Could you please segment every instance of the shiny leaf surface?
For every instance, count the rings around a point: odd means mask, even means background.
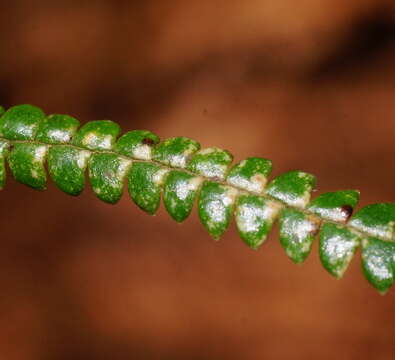
[[[70,195],[79,195],[84,190],[85,184],[85,171],[87,167],[88,161],[91,155],[90,151],[74,148],[76,147],[65,145],[51,147],[49,150],[48,157],[48,170],[52,179],[59,189]]]
[[[322,227],[320,234],[319,252],[321,261],[326,270],[331,274],[337,278],[341,278],[346,270],[354,255],[357,248],[358,248],[360,241],[359,236],[349,229],[341,225],[330,223],[325,223]]]
[[[123,190],[124,181],[128,171],[133,161],[122,158],[116,154],[106,153],[97,154],[93,154],[89,162],[89,177],[92,188],[98,198],[105,202],[114,204],[120,200]]]
[[[205,177],[218,179],[223,180],[227,172],[228,168],[232,161],[233,157],[228,151],[216,148],[208,148],[199,151],[195,154],[189,162],[187,168],[190,171],[198,174]]]
[[[237,194],[237,190],[231,187],[209,181],[205,181],[201,190],[198,204],[199,216],[202,223],[214,239],[218,240],[228,227],[230,223],[233,207]]]
[[[159,207],[163,180],[168,170],[161,167],[160,165],[146,162],[137,162],[132,165],[128,175],[128,187],[129,193],[135,204],[148,213],[154,215]]]
[[[319,222],[315,218],[296,209],[286,208],[282,210],[280,217],[280,242],[290,259],[296,263],[301,263],[306,259],[311,250],[312,244],[319,227]]]
[[[371,236],[370,238],[363,240],[362,263],[363,269],[366,276],[370,283],[382,294],[386,293],[393,284],[395,276],[395,243],[386,242]]]
[[[291,171],[277,177],[268,185],[267,194],[277,199],[282,201],[288,205],[301,208],[304,208],[310,200],[311,192],[315,185],[315,178],[313,175],[299,171]]]
[[[16,180],[37,190],[45,190],[47,179],[46,172],[44,165],[48,149],[48,146],[44,145],[27,143],[16,143],[14,146],[9,155],[9,163],[12,174]]]
[[[237,202],[235,215],[237,227],[240,235],[247,245],[254,249],[258,249],[266,239],[272,227],[273,223],[276,218],[281,206],[279,204],[255,195],[242,194],[238,197]]]
[[[196,196],[202,182],[202,178],[198,177],[179,171],[172,171],[167,175],[164,187],[164,204],[168,212],[175,221],[180,222],[184,221],[188,217],[192,210]]]

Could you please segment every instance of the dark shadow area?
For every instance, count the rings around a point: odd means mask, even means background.
[[[390,10],[384,9],[364,16],[356,20],[344,38],[340,39],[339,43],[329,56],[314,67],[310,75],[311,79],[315,82],[326,80],[334,80],[338,78],[344,78],[369,69],[387,53],[394,49],[395,43],[395,20],[393,15]]]

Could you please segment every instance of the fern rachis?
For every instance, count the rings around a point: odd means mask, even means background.
[[[7,161],[14,177],[20,182],[39,190],[45,189],[47,178],[45,162],[51,178],[60,189],[71,195],[77,195],[83,192],[86,169],[93,190],[100,200],[114,204],[122,197],[123,183],[127,180],[129,193],[134,202],[147,213],[156,214],[162,195],[166,210],[175,221],[182,222],[188,217],[197,198],[200,220],[215,240],[225,232],[234,214],[240,236],[250,247],[256,249],[264,242],[274,222],[279,218],[280,232],[280,241],[288,256],[295,262],[302,263],[310,252],[314,238],[319,234],[319,246],[320,258],[324,267],[337,278],[342,277],[357,249],[362,247],[362,263],[364,272],[369,281],[382,293],[386,292],[394,282],[395,272],[395,203],[372,204],[351,215],[359,199],[359,192],[354,190],[339,191],[323,194],[310,201],[311,193],[315,185],[315,176],[301,171],[293,171],[280,175],[267,184],[272,165],[270,160],[255,157],[246,159],[231,167],[233,156],[227,151],[216,148],[200,149],[200,144],[194,140],[183,137],[170,138],[161,142],[158,136],[148,131],[137,130],[128,132],[117,139],[120,134],[120,128],[116,123],[106,120],[89,122],[80,128],[78,120],[66,115],[52,115],[47,117],[40,109],[30,105],[20,105],[1,112],[0,123],[0,190],[5,186]]]

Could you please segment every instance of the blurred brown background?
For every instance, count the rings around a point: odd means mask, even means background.
[[[362,190],[361,204],[395,200],[394,180],[395,108],[395,7],[391,0],[283,0],[249,1],[238,0],[56,1],[2,0],[0,6],[0,103],[7,106],[28,102],[42,107],[48,113],[67,113],[84,121],[107,118],[120,122],[124,130],[147,128],[163,137],[182,135],[197,138],[203,145],[223,147],[234,153],[236,160],[255,155],[273,159],[276,173],[299,168],[317,175],[319,192],[353,188]],[[1,193],[0,212],[1,241],[0,250],[0,360],[124,359],[197,360],[210,359],[395,359],[395,289],[382,298],[361,275],[359,253],[341,282],[330,277],[318,262],[317,243],[303,267],[292,264],[280,247],[276,229],[258,253],[248,249],[237,236],[234,224],[219,243],[213,242],[198,221],[196,212],[180,227],[161,209],[155,218],[144,214],[125,196],[115,207],[97,201],[88,187],[80,198],[68,197],[50,184],[47,192],[37,193],[9,179],[6,190]]]

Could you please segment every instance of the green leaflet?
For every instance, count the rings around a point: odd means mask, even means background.
[[[105,202],[114,204],[120,200],[123,190],[124,180],[132,163],[132,161],[120,157],[119,155],[110,153],[100,153],[96,154],[93,154],[89,162],[89,177],[92,189],[99,199]]]
[[[192,158],[188,164],[187,169],[202,176],[210,178],[224,179],[228,169],[228,167],[231,163],[234,157],[227,151],[221,149],[215,148],[208,148],[198,151]]]
[[[148,213],[154,215],[159,207],[160,204],[161,190],[164,178],[168,170],[156,164],[145,162],[137,162],[132,165],[128,175],[128,191],[135,204]]]
[[[395,276],[395,243],[380,241],[382,240],[372,237],[362,240],[363,249],[362,252],[362,264],[365,275],[371,284],[382,294],[386,293],[393,284]]]
[[[267,189],[267,194],[277,199],[282,201],[288,205],[303,208],[309,203],[311,192],[315,185],[315,178],[313,175],[299,171],[290,171],[275,178],[269,185]]]
[[[168,165],[172,167],[185,168],[189,159],[194,153],[200,149],[200,144],[194,140],[184,137],[174,137],[176,138],[171,138],[164,141],[154,148],[152,159],[163,164]]]
[[[238,197],[236,207],[235,217],[238,230],[241,237],[247,245],[254,249],[258,249],[265,240],[272,227],[274,221],[281,207],[279,204],[255,195],[243,194]]]
[[[70,195],[79,195],[84,190],[85,184],[85,171],[91,154],[89,151],[76,148],[72,146],[64,145],[54,146],[49,149],[48,158],[48,170],[52,179],[59,189]]]
[[[45,115],[41,109],[30,105],[18,105],[20,106],[15,106],[7,110],[2,116],[0,120],[0,136],[10,140],[34,140],[37,131],[41,121],[44,121]]]
[[[395,203],[384,203],[380,204],[373,204],[365,207],[357,212],[351,219],[349,223],[352,226],[375,237],[378,237],[391,240],[395,240]]]
[[[211,181],[205,181],[202,187],[198,203],[199,216],[202,223],[214,239],[218,240],[228,227],[230,223],[233,207],[237,194],[237,190],[229,186],[222,185]]]
[[[72,117],[65,115],[51,115],[44,119],[39,125],[36,137],[36,141],[48,144],[68,144],[76,132],[80,124],[79,121]]]
[[[272,162],[266,159],[254,157],[244,160],[233,166],[229,172],[226,179],[228,183],[239,188],[252,192],[261,194],[266,186],[267,178],[270,174],[272,170]]]
[[[307,257],[311,250],[312,244],[320,223],[315,218],[296,209],[288,208],[284,208],[281,213],[280,218],[280,242],[290,259],[296,263],[302,263]]]
[[[130,131],[126,133],[122,136],[118,140],[114,150],[118,153],[123,155],[137,159],[146,160],[151,160],[152,156],[152,152],[154,145],[158,144],[160,140],[158,136],[148,131],[142,130],[136,130],[134,131]]]
[[[307,209],[317,215],[325,219],[336,222],[345,222],[349,219],[352,214],[354,208],[357,204],[359,200],[359,192],[354,190],[345,190],[341,191],[325,193],[312,200],[308,206]]]
[[[356,250],[360,242],[359,235],[344,226],[331,223],[326,223],[321,227],[319,250],[320,258],[323,265],[328,272],[337,278],[341,278],[346,270],[354,255]]]
[[[180,222],[184,221],[188,217],[192,210],[195,198],[202,182],[202,178],[191,175],[184,172],[173,170],[175,171],[170,171],[166,178],[164,189],[164,204],[168,212],[175,221]]]
[[[5,186],[7,162],[16,180],[38,190],[45,189],[47,180],[45,165],[46,161],[50,177],[61,190],[71,195],[78,195],[84,190],[86,171],[92,189],[99,199],[108,203],[116,203],[121,197],[126,180],[130,196],[139,207],[150,214],[155,214],[160,204],[162,192],[165,209],[175,221],[182,222],[189,216],[197,199],[199,219],[214,239],[218,239],[227,229],[234,214],[239,235],[249,247],[257,249],[266,239],[274,222],[279,218],[280,241],[288,256],[296,263],[303,262],[309,253],[315,236],[319,232],[319,253],[322,264],[331,274],[338,278],[342,277],[357,249],[362,243],[362,262],[364,274],[372,285],[384,294],[392,285],[395,277],[395,203],[388,203],[368,205],[351,216],[359,200],[359,191],[345,190],[323,194],[310,201],[311,193],[315,185],[315,176],[299,171],[292,171],[281,175],[274,179],[266,186],[272,167],[271,160],[253,157],[240,161],[229,170],[233,157],[228,151],[216,148],[200,149],[199,142],[182,136],[161,141],[158,136],[146,130],[136,130],[125,133],[118,139],[120,128],[116,123],[106,120],[88,122],[78,130],[79,121],[67,115],[51,115],[47,117],[39,108],[29,105],[19,105],[5,111],[0,106],[0,190]]]
[[[46,185],[46,172],[44,167],[44,163],[48,150],[48,146],[44,145],[28,143],[16,143],[14,146],[9,155],[9,164],[13,175],[16,180],[37,190],[44,190]]]
[[[109,120],[98,120],[89,122],[82,127],[73,138],[73,145],[84,148],[92,150],[111,150],[115,143],[116,137],[120,134],[120,129],[119,125]]]

